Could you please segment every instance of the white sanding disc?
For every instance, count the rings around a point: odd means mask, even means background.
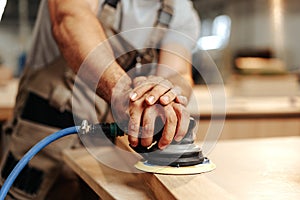
[[[149,172],[159,174],[169,174],[178,175],[197,174],[207,172],[214,170],[216,167],[216,165],[212,163],[212,162],[208,160],[203,163],[204,164],[199,164],[191,166],[175,167],[169,166],[165,166],[155,165],[151,164],[144,160],[141,160],[135,164],[135,167],[140,170],[145,172]]]

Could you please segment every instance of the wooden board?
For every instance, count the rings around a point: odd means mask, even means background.
[[[300,150],[300,137],[278,137],[276,138],[255,139],[235,140],[218,142],[215,148],[209,156],[217,164],[217,169],[211,173],[207,174],[206,177],[230,193],[235,195],[236,199],[245,199],[266,200],[281,199],[296,200],[300,199],[300,158],[299,154]]]
[[[104,165],[95,159],[92,155],[87,152],[85,148],[78,149],[74,149],[63,151],[63,156],[65,163],[79,175],[102,199],[155,199],[153,193],[145,187],[145,185],[141,180],[137,178],[135,174],[128,173],[115,170]],[[113,159],[122,159],[115,155],[107,155]],[[109,147],[100,147],[102,148],[111,148]],[[107,152],[113,152],[108,149]]]
[[[15,104],[15,100],[17,92],[18,85],[18,81],[17,79],[13,79],[5,83],[1,84],[0,85],[0,122],[6,121],[12,117],[13,109]]]
[[[255,96],[241,96],[235,95],[232,91],[236,89],[230,85],[222,86],[215,86],[213,85],[208,87],[200,85],[196,85],[193,89],[193,95],[191,96],[191,100],[188,108],[192,116],[196,118],[206,119],[210,119],[212,115],[214,116],[218,116],[226,114],[226,119],[244,119],[263,118],[296,117],[300,118],[300,95],[299,93],[291,95],[285,95]],[[214,105],[213,102],[219,103]]]
[[[67,150],[64,154],[66,163],[77,173],[104,199],[271,199],[283,199],[296,200],[300,199],[300,158],[298,154],[300,151],[300,137],[279,137],[281,138],[254,139],[227,141],[219,141],[209,157],[217,165],[217,169],[209,173],[197,175],[179,176],[161,175],[145,173],[141,174],[133,174],[117,171],[105,166],[94,159],[85,149]],[[125,139],[123,137],[121,142],[125,145]]]
[[[202,174],[190,175],[166,175],[147,173],[141,173],[137,174],[140,179],[144,181],[158,199],[186,199],[187,197],[192,200],[193,199],[198,200],[199,198],[210,199],[231,199],[231,195],[223,190],[221,187],[219,187],[205,177],[206,173]],[[123,137],[117,139],[117,145],[124,149],[133,152],[133,151],[128,145],[127,137]]]
[[[161,175],[149,173],[128,173],[115,170],[104,165],[96,160],[84,149],[79,149],[75,150],[66,150],[64,153],[64,159],[67,164],[103,199],[185,199],[198,199],[202,197],[206,199],[231,199],[231,195],[227,193],[221,188],[206,178],[204,174],[194,175]],[[139,156],[137,155],[134,161],[130,157],[125,159],[112,154],[113,151],[107,149],[109,159],[116,160],[121,159],[128,163],[128,168],[133,168],[134,163],[139,160]],[[117,145],[124,149],[131,150],[128,145],[127,138],[118,138]],[[134,171],[134,169],[130,169],[127,171]],[[109,147],[99,147],[102,148],[111,148]]]

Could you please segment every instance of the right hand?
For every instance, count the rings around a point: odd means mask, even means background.
[[[178,87],[174,87],[172,83],[162,77],[152,76],[148,77],[138,77],[133,80],[133,85],[134,89],[130,92],[129,114],[128,137],[130,144],[134,147],[138,145],[138,138],[141,138],[141,145],[146,147],[151,145],[154,132],[155,121],[157,117],[161,117],[165,124],[161,138],[158,145],[161,150],[172,142],[173,138],[177,141],[181,140],[187,132],[189,124],[189,113],[186,108],[187,98],[180,95],[180,91]],[[140,127],[141,123],[143,128],[140,135]]]

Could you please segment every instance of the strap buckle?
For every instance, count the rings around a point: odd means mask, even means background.
[[[162,25],[166,27],[168,27],[172,18],[173,14],[172,16],[172,12],[167,11],[167,9],[160,9],[159,12],[157,20],[157,23]]]

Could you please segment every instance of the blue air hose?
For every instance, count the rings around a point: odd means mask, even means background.
[[[70,127],[56,132],[48,136],[43,139],[29,150],[17,164],[7,178],[2,187],[0,191],[0,200],[4,200],[10,188],[17,177],[22,170],[28,163],[32,158],[34,156],[42,149],[47,146],[47,145],[60,138],[68,135],[77,133],[80,128],[80,126],[73,126],[75,127]]]

